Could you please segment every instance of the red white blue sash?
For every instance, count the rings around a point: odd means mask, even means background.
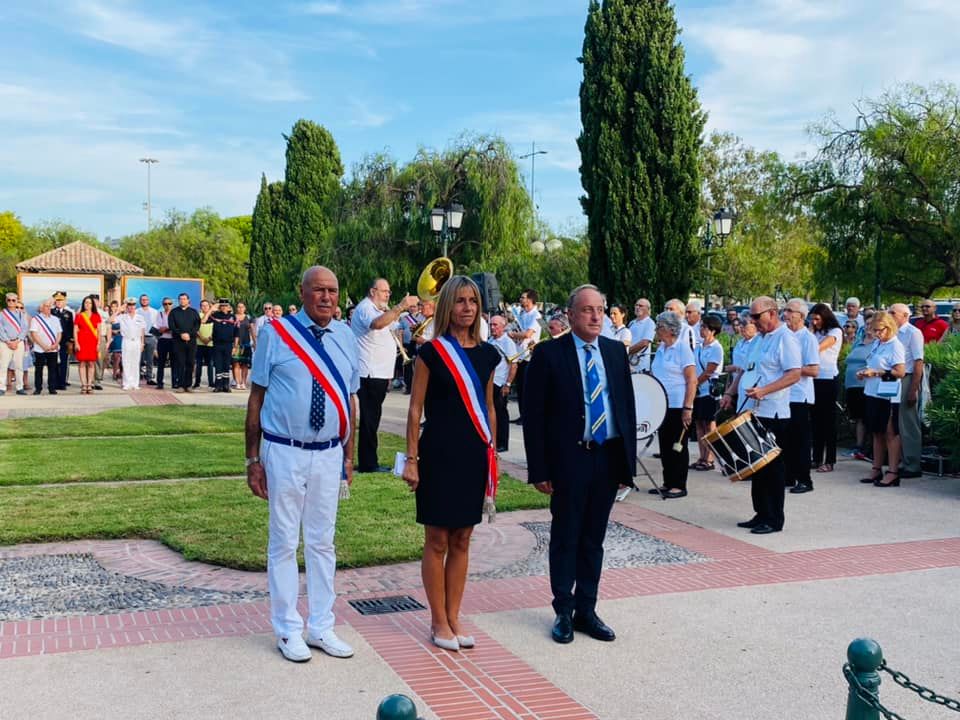
[[[2,311],[3,315],[8,321],[11,325],[15,327],[18,335],[22,332],[22,325],[20,321],[17,316],[12,313],[8,310],[4,308]]]
[[[343,378],[327,351],[312,333],[292,314],[274,320],[271,325],[278,335],[304,364],[312,376],[321,386],[331,399],[338,415],[341,440],[345,443],[350,431],[348,407],[349,394]]]
[[[47,338],[51,346],[56,344],[56,335],[41,315],[37,315],[36,318],[44,334]]]
[[[488,473],[485,503],[495,500],[498,484],[498,472],[495,450],[487,410],[485,388],[461,345],[452,335],[447,334],[431,341],[440,358],[452,376],[467,413],[479,436],[487,447]]]

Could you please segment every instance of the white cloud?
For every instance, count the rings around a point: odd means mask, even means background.
[[[312,2],[302,8],[302,12],[312,15],[329,16],[342,14],[343,8],[340,3],[332,2]]]
[[[815,142],[807,135],[806,128],[834,110],[843,123],[853,120],[853,105],[862,97],[875,97],[900,82],[930,83],[938,79],[960,82],[960,59],[955,50],[955,30],[960,11],[960,4],[941,0],[900,0],[878,3],[868,0],[850,0],[839,4],[811,0],[740,0],[722,8],[692,10],[678,7],[679,20],[683,28],[682,39],[690,54],[701,52],[710,57],[710,70],[695,79],[702,104],[709,113],[708,128],[734,132],[751,145],[776,150],[789,159],[815,149]]]

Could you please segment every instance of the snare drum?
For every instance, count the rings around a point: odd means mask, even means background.
[[[638,441],[647,439],[657,431],[665,419],[668,405],[666,392],[662,384],[652,375],[645,373],[631,375],[634,393],[637,437]]]
[[[767,465],[780,455],[781,451],[774,438],[751,411],[746,411],[722,424],[715,430],[704,436],[704,441],[709,445],[721,464],[724,474],[728,476],[732,482],[746,479]]]

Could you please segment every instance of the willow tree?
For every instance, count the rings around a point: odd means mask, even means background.
[[[698,158],[705,118],[691,80],[684,72],[684,51],[678,40],[679,31],[672,7],[667,0],[590,0],[581,59],[584,74],[580,90],[582,132],[577,141],[581,152],[581,180],[585,195],[580,199],[588,220],[587,231],[590,244],[589,275],[613,299],[624,302],[644,294],[658,306],[666,297],[687,295],[695,258],[693,243],[699,216],[700,186]]]

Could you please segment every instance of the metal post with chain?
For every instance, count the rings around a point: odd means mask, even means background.
[[[867,638],[861,638],[853,641],[848,647],[848,662],[843,667],[843,673],[849,684],[849,689],[846,720],[879,720],[880,714],[887,720],[905,720],[902,716],[887,708],[880,702],[878,693],[881,679],[878,670],[890,675],[896,684],[914,692],[929,702],[960,712],[960,701],[941,695],[930,689],[911,681],[909,677],[903,673],[889,668],[882,656],[882,650],[876,642]]]

